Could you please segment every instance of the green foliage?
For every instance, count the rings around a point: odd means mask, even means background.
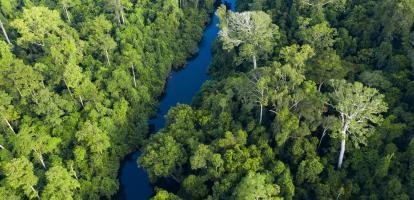
[[[273,184],[267,180],[266,174],[254,173],[248,173],[240,182],[236,187],[233,194],[234,198],[235,199],[239,200],[258,199],[283,199],[279,197],[276,195],[278,195],[280,191],[280,187],[277,185]]]
[[[158,98],[161,94],[167,77],[173,67],[181,67],[189,56],[196,52],[197,43],[201,38],[203,28],[213,10],[213,2],[209,0],[194,4],[189,1],[183,0],[186,6],[181,8],[176,0],[158,1],[130,1],[124,0],[114,1],[70,1],[66,0],[52,1],[6,1],[0,0],[1,39],[0,47],[0,162],[2,178],[0,182],[0,196],[12,199],[98,199],[103,198],[110,199],[117,192],[119,185],[117,179],[120,160],[128,153],[141,146],[148,133],[147,119],[154,113]],[[5,38],[6,33],[10,41]]]
[[[182,187],[181,185],[185,197],[189,199],[203,199],[207,196],[208,192],[208,190],[203,178],[192,175],[190,175],[185,178],[182,183]]]
[[[192,106],[180,105],[172,109],[167,116],[168,125],[145,143],[139,164],[145,168],[154,184],[166,179],[176,182],[178,189],[157,188],[153,199],[407,199],[414,197],[414,143],[412,138],[414,117],[413,42],[414,0],[309,0],[287,1],[237,0],[238,13],[229,11],[222,5],[218,10],[220,35],[213,48],[214,58],[210,71],[213,79],[206,84],[195,98]],[[0,0],[0,21],[3,27],[0,45],[0,184],[0,196],[9,199],[110,199],[120,186],[116,181],[120,159],[127,153],[143,144],[147,136],[147,118],[153,114],[157,98],[163,90],[166,78],[171,69],[181,67],[189,55],[196,53],[198,41],[213,9],[213,0],[129,1],[125,0],[97,1],[14,1]],[[339,139],[346,158],[341,170],[335,168]],[[354,145],[346,145],[345,141],[349,141]]]
[[[367,144],[367,139],[373,132],[373,125],[382,123],[383,117],[379,114],[384,112],[388,109],[387,105],[384,101],[384,96],[375,89],[363,86],[360,82],[355,82],[354,84],[348,83],[344,80],[332,81],[333,92],[329,94],[332,101],[332,105],[339,114],[342,126],[340,132],[343,135],[335,136],[341,138],[350,136],[349,138],[357,148],[361,144]]]
[[[184,150],[182,146],[174,140],[174,138],[165,134],[159,134],[152,137],[150,145],[146,146],[142,153],[142,156],[140,157],[138,162],[140,166],[142,166],[148,170],[149,177],[153,180],[157,177],[163,177],[174,176],[174,173],[179,169],[186,159],[186,155]]]
[[[30,161],[23,157],[19,158],[15,158],[4,165],[4,173],[5,177],[4,182],[4,186],[13,190],[16,192],[23,192],[23,194],[32,199],[38,197],[38,193],[34,188],[38,181],[38,177],[34,174],[34,170],[33,165]]]
[[[297,179],[299,183],[307,182],[314,183],[318,181],[319,180],[318,176],[323,170],[323,165],[317,160],[319,159],[313,158],[315,159],[306,160],[302,161],[299,166]]]
[[[303,19],[299,18],[300,22],[300,26],[298,34],[298,38],[299,38],[304,42],[311,45],[313,48],[319,51],[332,47],[335,41],[334,37],[336,36],[337,32],[336,30],[329,27],[329,23],[328,22],[324,22],[319,24],[314,25],[310,25],[310,21],[312,20],[307,18]]]
[[[182,199],[177,196],[164,190],[160,189],[161,190],[158,190],[155,196],[150,199],[154,200],[178,200]]]
[[[212,151],[208,149],[208,146],[202,144],[197,147],[197,149],[194,155],[190,158],[191,168],[194,169],[199,169],[206,168],[207,166],[207,161],[213,156],[213,152],[210,152]]]
[[[110,147],[110,144],[108,135],[103,132],[97,125],[87,121],[80,130],[75,135],[76,138],[78,142],[86,147],[88,147],[91,152],[92,153],[96,153],[101,154],[105,151]]]
[[[10,128],[10,129],[14,134],[15,132],[13,128],[10,123],[11,123],[10,121],[18,118],[18,115],[15,110],[12,104],[11,103],[12,98],[6,93],[0,91],[0,98],[1,102],[0,107],[0,114],[3,119],[3,125],[5,121],[5,125],[2,126],[4,127],[8,126],[7,129]]]
[[[300,46],[296,44],[287,47],[283,47],[280,52],[280,56],[283,60],[283,61],[300,71],[303,70],[303,66],[304,67],[307,60],[315,55],[314,49],[311,46],[307,45]]]
[[[223,48],[229,50],[239,47],[241,60],[252,59],[254,66],[254,70],[257,67],[256,58],[271,51],[272,47],[275,46],[274,42],[279,36],[278,27],[272,23],[270,16],[263,12],[259,11],[255,11],[238,13],[234,13],[230,11],[227,14],[224,5],[217,12],[220,19],[220,25],[221,30],[219,34],[220,38],[223,42]]]
[[[278,112],[278,114],[275,120],[276,120],[275,124],[277,124],[275,131],[276,133],[275,140],[278,146],[282,146],[288,139],[292,132],[297,131],[299,128],[299,120],[297,116],[292,116],[287,108],[284,108]]]
[[[286,199],[408,199],[412,197],[412,132],[414,90],[412,76],[413,2],[409,0],[394,1],[316,0],[284,1],[237,0],[237,12],[231,12],[221,5],[216,13],[220,20],[220,36],[213,48],[214,58],[210,70],[213,80],[207,83],[193,101],[192,108],[179,106],[171,112],[178,116],[179,120],[169,116],[168,121],[172,122],[160,133],[169,135],[182,145],[188,156],[177,175],[183,181],[175,194],[184,199],[261,199],[282,197]],[[277,197],[269,195],[268,185],[279,185]],[[339,149],[340,160],[345,159],[344,165],[335,166]],[[190,183],[200,186],[200,190],[194,190]],[[261,42],[259,52],[254,44]],[[254,70],[247,65],[253,61]],[[253,20],[255,16],[262,16],[257,20]],[[254,65],[255,58],[260,65]]]
[[[75,195],[76,189],[78,189],[80,186],[79,182],[74,178],[72,176],[66,169],[61,166],[55,166],[51,168],[46,172],[47,185],[46,185],[42,194],[42,198],[53,199],[69,199],[67,200],[73,199],[73,197],[77,195]]]
[[[42,47],[48,44],[48,42],[57,39],[56,37],[65,34],[61,31],[65,31],[62,28],[65,26],[63,21],[61,20],[58,12],[50,10],[46,7],[31,7],[31,8],[23,10],[22,18],[17,19],[13,21],[11,25],[18,30],[21,36],[17,39],[17,43],[23,46],[28,47],[28,45],[36,45]]]
[[[335,51],[324,51],[317,55],[310,61],[309,66],[306,70],[307,77],[313,80],[318,84],[321,85],[324,83],[328,83],[330,79],[340,79],[344,78],[348,70],[344,65],[346,64],[341,60],[340,56],[335,53]]]

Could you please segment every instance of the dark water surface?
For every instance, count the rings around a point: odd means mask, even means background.
[[[184,104],[190,104],[193,98],[200,89],[202,85],[209,77],[207,74],[207,69],[212,60],[212,44],[219,32],[217,25],[219,21],[215,14],[212,18],[211,22],[204,31],[202,40],[198,46],[199,50],[197,56],[189,60],[184,69],[179,71],[173,72],[168,80],[166,87],[165,95],[159,104],[157,116],[148,122],[154,126],[156,132],[163,127],[164,127],[165,121],[164,117],[170,108],[177,105],[177,103]],[[130,200],[147,200],[153,195],[153,189],[145,172],[142,168],[138,168],[136,160],[140,156],[140,152],[138,151],[127,156],[121,165],[119,179],[120,177],[120,191],[116,198],[117,199]],[[231,9],[235,10],[235,0],[224,0],[222,1],[231,4]]]

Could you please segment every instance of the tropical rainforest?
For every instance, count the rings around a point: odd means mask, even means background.
[[[235,12],[218,1],[206,0],[0,0],[0,199],[112,199],[119,189],[118,174],[121,161],[125,155],[138,148],[143,149],[136,165],[144,168],[154,186],[154,200],[205,199],[265,200],[270,199],[325,199],[408,200],[414,197],[414,0],[238,0]],[[213,14],[218,15],[220,32],[213,46],[214,59],[209,68],[212,79],[206,83],[190,105],[177,105],[166,114],[167,125],[157,133],[149,134],[148,119],[153,116],[170,71],[184,66],[188,57],[195,54],[205,26]]]
[[[230,11],[223,6],[216,11],[220,19],[220,32],[214,48],[214,60],[210,68],[211,79],[194,99],[192,105],[180,105],[170,110],[167,116],[167,127],[151,137],[145,146],[138,164],[144,167],[153,181],[163,178],[174,179],[180,187],[166,188],[159,185],[155,199],[235,199],[239,200],[264,199],[333,199],[408,200],[414,198],[414,73],[414,0],[237,0],[237,12]]]
[[[118,191],[119,185],[117,178],[120,161],[130,151],[139,147],[148,133],[147,119],[154,113],[158,98],[162,93],[166,79],[171,69],[182,67],[188,56],[197,52],[197,43],[201,38],[204,25],[208,22],[213,11],[214,0],[203,1],[169,0],[156,1],[144,0],[135,1],[121,0],[0,0],[0,116],[1,120],[0,137],[0,199],[96,199],[103,198],[110,199]]]

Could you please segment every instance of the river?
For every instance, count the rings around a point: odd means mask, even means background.
[[[202,39],[198,46],[199,50],[197,55],[189,60],[183,70],[173,72],[169,78],[166,87],[165,95],[161,100],[159,104],[157,116],[149,121],[149,124],[153,125],[156,132],[164,127],[165,121],[164,117],[170,108],[178,104],[190,104],[192,100],[193,96],[195,96],[205,81],[209,79],[207,72],[208,67],[212,60],[212,44],[217,36],[219,31],[217,25],[219,21],[218,17],[214,15],[212,17],[211,23],[205,28]],[[127,156],[122,162],[119,176],[120,180],[120,191],[116,198],[117,199],[128,200],[148,200],[153,194],[153,189],[145,172],[142,168],[137,168],[137,159],[140,154],[139,150]],[[222,0],[231,6],[231,10],[235,10],[235,0]]]

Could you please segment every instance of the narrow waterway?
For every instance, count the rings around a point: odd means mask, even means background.
[[[212,44],[217,36],[219,31],[217,25],[219,21],[217,16],[213,15],[211,22],[204,31],[202,41],[198,44],[199,50],[197,56],[189,60],[187,64],[183,70],[177,71],[172,73],[168,80],[166,87],[165,95],[159,104],[157,116],[148,122],[154,126],[156,132],[163,127],[164,127],[165,121],[164,117],[170,108],[178,104],[190,104],[193,98],[200,89],[202,85],[209,77],[207,74],[207,69],[212,60]],[[117,199],[130,200],[146,200],[150,198],[153,193],[153,189],[145,172],[142,168],[138,168],[136,160],[140,156],[140,152],[138,151],[126,157],[121,166],[119,178],[120,178],[120,190]],[[230,10],[235,10],[235,0],[221,0],[232,6]]]

